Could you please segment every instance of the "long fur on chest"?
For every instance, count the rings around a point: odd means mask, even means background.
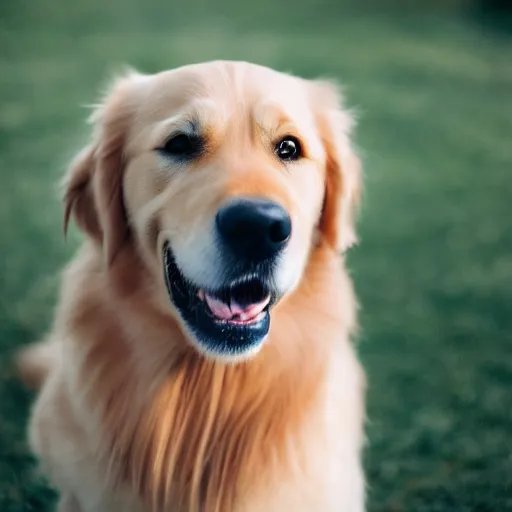
[[[122,284],[123,302],[129,310],[103,311],[92,294],[84,299],[75,311],[72,323],[89,326],[84,334],[78,384],[86,405],[97,418],[101,441],[98,454],[109,467],[109,476],[114,482],[135,487],[144,502],[154,510],[162,510],[171,503],[175,510],[224,512],[234,510],[239,499],[264,486],[284,472],[291,471],[292,459],[295,471],[307,462],[302,457],[300,442],[301,429],[325,391],[326,372],[334,344],[344,339],[353,325],[354,303],[348,279],[342,272],[338,260],[323,250],[312,257],[303,282],[295,292],[273,311],[271,334],[260,354],[254,360],[234,365],[223,364],[205,359],[190,348],[176,322],[160,315],[137,294],[129,295],[130,284]],[[141,328],[141,334],[130,336],[129,325],[136,325],[138,318],[155,328]],[[118,322],[125,315],[132,315],[125,326]],[[135,289],[140,290],[140,283],[132,283]],[[165,331],[167,339],[160,339]]]

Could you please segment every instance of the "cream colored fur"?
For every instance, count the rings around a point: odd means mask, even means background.
[[[354,242],[354,210],[360,193],[360,164],[349,143],[350,118],[343,110],[334,87],[329,83],[307,81],[247,63],[213,62],[150,75],[129,74],[118,79],[93,117],[94,131],[91,142],[71,165],[66,181],[66,224],[72,216],[88,237],[78,255],[65,271],[54,325],[45,342],[28,348],[20,357],[21,372],[28,384],[41,387],[30,421],[30,442],[52,484],[60,491],[60,512],[180,511],[187,512],[362,512],[364,508],[364,480],[361,463],[363,439],[365,381],[350,338],[356,327],[356,302],[341,252]],[[254,194],[278,201],[292,216],[293,236],[275,276],[285,296],[271,311],[271,330],[259,353],[240,363],[203,355],[170,302],[163,278],[161,244],[170,240],[179,265],[187,275],[214,284],[219,280],[218,257],[212,239],[212,218],[225,198]],[[209,135],[209,154],[185,168],[172,165],[155,151],[177,127],[183,128],[191,117],[200,121]],[[294,134],[304,143],[306,158],[286,168],[274,158],[271,141],[283,134]]]

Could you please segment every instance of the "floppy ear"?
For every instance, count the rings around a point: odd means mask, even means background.
[[[123,201],[122,182],[125,162],[124,149],[128,125],[136,107],[136,86],[141,76],[131,72],[129,75],[117,80],[104,102],[96,108],[91,118],[94,127],[92,143],[81,151],[72,163],[64,179],[65,197],[64,229],[66,233],[71,215],[78,226],[92,239],[103,248],[107,263],[111,264],[129,234]]]
[[[316,99],[318,126],[326,154],[326,182],[323,208],[320,223],[320,230],[324,238],[331,247],[339,252],[343,252],[357,242],[355,227],[356,212],[360,202],[362,183],[361,163],[351,144],[350,133],[354,123],[350,115],[342,109],[341,97],[335,86],[329,82],[314,82],[314,95]]]

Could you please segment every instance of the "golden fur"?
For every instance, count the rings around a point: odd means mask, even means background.
[[[60,511],[186,511],[191,512],[364,511],[364,484],[359,456],[363,439],[364,379],[349,338],[355,327],[355,298],[340,252],[354,242],[353,211],[360,193],[360,168],[349,141],[350,118],[341,108],[335,88],[329,83],[306,81],[246,63],[213,62],[148,76],[132,73],[118,80],[92,118],[95,128],[91,144],[73,161],[66,179],[65,228],[71,216],[89,238],[65,273],[54,326],[45,343],[29,347],[20,357],[21,374],[29,385],[42,387],[30,423],[30,441],[52,483],[61,491]],[[243,362],[220,361],[203,355],[197,348],[171,305],[164,286],[160,250],[163,236],[189,251],[223,199],[238,195],[265,195],[286,207],[297,225],[290,246],[286,296],[273,308],[269,337],[258,354]],[[212,150],[192,169],[178,173],[159,164],[151,150],[169,132],[168,119],[190,106],[206,125]],[[296,130],[306,142],[307,159],[290,171],[283,171],[258,141],[281,131],[283,124],[285,132]]]

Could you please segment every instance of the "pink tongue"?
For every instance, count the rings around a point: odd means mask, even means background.
[[[225,320],[231,319],[233,315],[231,312],[230,308],[227,304],[223,302],[218,299],[206,294],[205,299],[212,313],[218,318]]]
[[[205,294],[205,299],[212,313],[218,318],[224,320],[229,320],[236,316],[237,320],[246,321],[253,319],[264,310],[270,300],[269,296],[260,302],[244,307],[233,301],[232,301],[230,306],[218,299],[207,294]]]

